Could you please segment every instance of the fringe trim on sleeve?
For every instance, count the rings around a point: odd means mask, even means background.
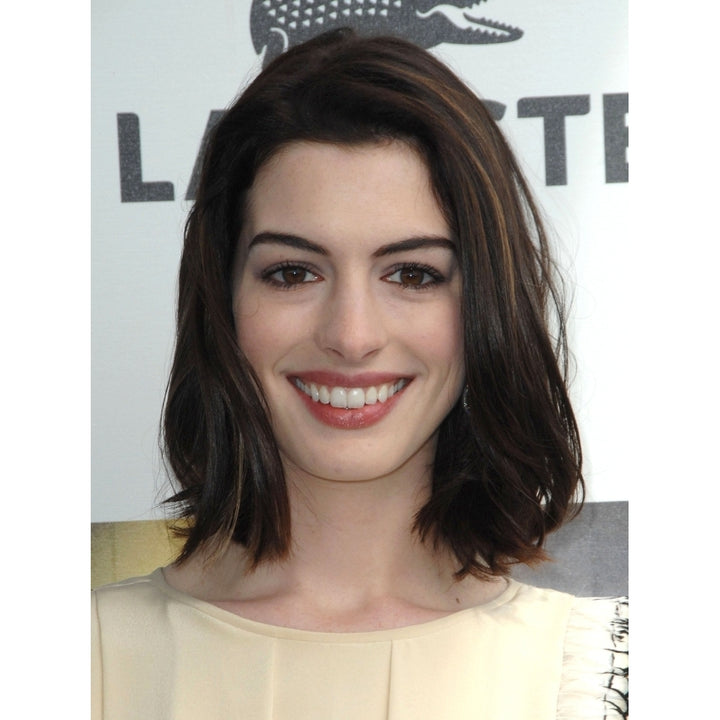
[[[570,613],[565,640],[563,664],[557,710],[557,720],[628,720],[628,598],[577,598]]]

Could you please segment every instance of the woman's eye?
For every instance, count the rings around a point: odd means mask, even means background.
[[[400,284],[404,287],[417,289],[429,287],[437,284],[443,281],[443,277],[438,271],[431,267],[415,265],[407,265],[396,269],[392,272],[384,277],[383,279],[389,282]]]
[[[320,278],[310,270],[302,266],[296,265],[283,265],[285,266],[270,268],[262,274],[262,279],[268,283],[282,287],[287,288],[317,281]]]

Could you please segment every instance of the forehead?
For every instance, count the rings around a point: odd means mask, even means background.
[[[297,142],[284,147],[262,166],[248,195],[243,235],[247,238],[261,232],[290,232],[320,241],[373,239],[382,242],[402,236],[435,234],[448,236],[449,232],[443,213],[436,200],[426,165],[417,151],[402,141],[386,141],[379,143],[348,146],[322,143]]]

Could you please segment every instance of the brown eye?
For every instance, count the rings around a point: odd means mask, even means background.
[[[282,281],[287,284],[298,284],[304,282],[308,271],[303,268],[295,267],[288,267],[281,270]]]
[[[319,276],[307,268],[300,265],[290,264],[285,264],[280,266],[275,266],[262,273],[262,279],[266,282],[274,286],[285,289],[298,287],[305,284],[315,282],[319,280]]]
[[[408,289],[421,290],[429,289],[437,285],[442,283],[445,279],[441,273],[434,268],[429,266],[412,264],[408,264],[399,267],[383,278],[385,281],[398,284],[400,287]]]
[[[399,271],[399,278],[402,285],[412,285],[416,286],[422,284],[424,272],[416,268],[407,268]]]

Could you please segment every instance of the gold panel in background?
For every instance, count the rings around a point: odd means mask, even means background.
[[[171,531],[168,522],[161,520],[155,521],[135,521],[91,523],[91,584],[93,588],[130,577],[147,574],[160,566],[166,565],[173,561],[182,548],[182,538],[176,538]]]

